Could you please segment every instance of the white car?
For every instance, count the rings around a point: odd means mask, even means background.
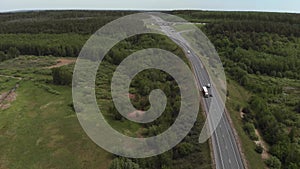
[[[211,86],[211,84],[209,82],[207,85],[207,88],[210,88]]]
[[[189,49],[187,52],[189,55],[191,53]]]

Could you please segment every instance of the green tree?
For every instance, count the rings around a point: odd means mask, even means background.
[[[260,154],[263,152],[263,148],[259,143],[257,146],[256,144],[255,151]]]
[[[271,156],[270,158],[265,161],[266,165],[271,169],[280,169],[281,168],[281,164],[280,160],[276,157],[275,156]]]
[[[0,62],[6,60],[6,56],[4,52],[0,51]]]
[[[114,119],[119,121],[123,119],[123,117],[118,111],[113,104],[109,109],[109,111],[112,115]]]
[[[52,70],[53,83],[59,85],[71,85],[72,83],[72,68],[68,66],[62,66],[64,67],[54,68]]]
[[[14,47],[10,47],[7,53],[8,58],[10,58],[10,59],[18,57],[20,54],[19,50],[18,49]]]
[[[193,150],[193,145],[189,143],[185,142],[183,143],[181,143],[177,146],[176,150],[179,156],[179,157],[183,157],[189,155]]]
[[[249,135],[250,139],[255,140],[257,140],[258,139],[255,133],[255,128],[253,124],[249,122],[246,122],[243,127],[244,131]]]
[[[121,158],[115,158],[112,162],[109,168],[110,169],[140,169],[139,165],[133,162],[129,159]]]

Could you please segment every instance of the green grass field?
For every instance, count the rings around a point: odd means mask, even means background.
[[[89,139],[82,129],[71,106],[72,101],[71,92],[71,87],[65,86],[57,86],[45,83],[51,78],[47,73],[42,76],[35,76],[34,70],[30,70],[26,68],[19,67],[20,76],[24,79],[19,82],[20,85],[16,92],[17,96],[16,100],[12,102],[10,107],[4,110],[0,110],[0,168],[10,168],[14,169],[21,168],[89,168],[96,168],[107,169],[112,158],[112,155],[100,148]],[[18,80],[6,77],[0,77],[1,83],[1,93],[13,88]],[[40,68],[45,67],[45,63],[53,63],[54,58],[48,58],[38,62],[44,62],[35,68],[35,71],[49,71]],[[4,74],[9,75],[10,72],[13,76],[15,70],[6,67],[0,71],[0,74]],[[35,58],[26,57],[27,63],[35,63]],[[0,69],[4,65],[9,65],[13,61],[8,61],[1,64]],[[58,92],[54,94],[48,90]],[[46,81],[41,82],[42,78]],[[25,58],[21,57],[18,60]]]
[[[55,95],[44,90],[36,85],[31,81],[20,82],[20,86],[17,90],[17,100],[13,102],[10,108],[2,111],[0,119],[1,147],[0,157],[3,168],[91,168],[107,168],[111,159],[111,155],[100,148],[96,145],[86,136],[78,122],[77,118],[69,104],[71,103],[71,87],[54,86],[50,85],[49,86],[60,93],[60,95]]]

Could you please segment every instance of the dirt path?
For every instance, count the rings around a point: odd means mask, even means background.
[[[268,146],[267,144],[263,139],[261,135],[257,129],[255,129],[255,133],[258,138],[258,140],[256,141],[254,141],[256,145],[260,145],[263,149],[263,151],[261,155],[262,159],[264,160],[268,159],[270,155],[269,156],[268,150]],[[240,112],[240,117],[243,119],[245,115],[245,113],[241,111]]]
[[[256,129],[255,128],[255,133],[258,137],[258,141],[255,141],[256,146],[257,145],[261,145],[263,149],[263,151],[261,155],[264,160],[269,158],[268,147],[267,145],[262,138],[258,130]]]
[[[70,65],[68,64],[75,63],[76,62],[76,58],[63,58],[55,60],[57,61],[57,64],[47,67],[49,69],[63,66],[66,65]]]
[[[0,95],[0,109],[4,110],[5,109],[9,108],[10,107],[10,103],[14,101],[14,99],[15,101],[17,96],[15,92],[16,90],[19,86],[20,85],[16,84],[17,85],[8,92],[6,92]]]

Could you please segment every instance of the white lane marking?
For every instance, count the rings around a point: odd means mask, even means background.
[[[202,74],[200,73],[200,77],[199,79],[199,74],[198,74],[199,72],[198,67],[193,64],[193,63],[192,61],[193,67],[197,70],[195,71],[198,76],[198,80],[201,86],[201,80],[200,81],[201,77],[202,77],[202,79],[207,80],[206,77],[201,76]],[[216,141],[218,145],[219,150],[222,164],[222,165],[224,169],[224,163],[223,161],[221,153],[222,155],[222,153],[220,149],[219,141],[218,138],[217,133],[215,130],[216,137]],[[198,62],[198,64],[200,64],[200,68],[201,67],[201,63],[199,63],[200,62],[198,57],[194,57],[196,58],[196,62]],[[230,141],[232,150],[234,150],[233,148],[233,144],[230,138],[229,141]],[[218,108],[220,109],[219,103],[217,101]],[[233,151],[235,156],[236,157],[237,157],[235,151]],[[238,164],[237,159],[235,159],[238,165],[239,167],[239,162]],[[184,48],[186,47],[183,45],[179,45],[182,46]],[[228,130],[226,130],[228,133],[229,134]],[[178,40],[180,41],[179,38]],[[205,99],[204,101],[206,102]],[[230,162],[231,164],[231,161]]]
[[[233,149],[233,144],[231,139],[230,136],[228,129],[228,126],[226,126],[227,125],[229,124],[226,124],[226,122],[224,118],[227,118],[225,114],[223,114],[223,116],[221,120],[225,124],[225,128],[225,129],[228,134],[229,138],[228,137],[231,147],[231,148],[234,154],[235,160],[238,166],[239,169],[240,167],[240,166],[237,160],[237,156],[234,147]],[[217,106],[220,110],[220,106],[218,101],[216,102],[217,104]],[[220,124],[221,126],[221,123]]]
[[[240,168],[239,162],[237,160],[237,156],[235,151],[233,150],[235,150],[233,146],[232,140],[230,138],[232,137],[229,137],[230,144],[234,154],[235,158],[235,160],[239,168]],[[227,126],[226,129],[227,132],[229,136],[230,134]],[[223,119],[225,123],[226,125],[225,119]],[[225,118],[226,118],[226,117],[225,116]],[[228,121],[228,123],[229,123],[229,122]],[[230,127],[230,126],[229,125],[229,127]],[[234,136],[233,135],[233,137],[234,137]]]

